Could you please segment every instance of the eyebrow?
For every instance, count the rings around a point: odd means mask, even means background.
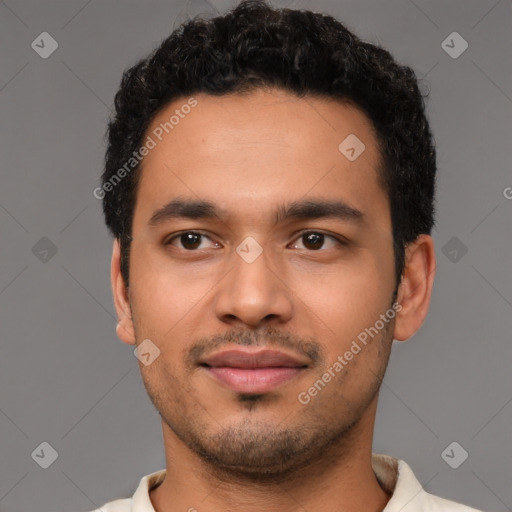
[[[366,224],[366,218],[363,212],[339,200],[310,199],[308,200],[296,201],[277,207],[273,215],[273,221],[275,225],[291,220],[301,220],[327,218],[333,218],[358,224]],[[171,219],[226,219],[230,216],[227,211],[218,207],[215,203],[207,200],[194,200],[179,198],[175,198],[153,213],[148,223],[151,227],[155,227]]]

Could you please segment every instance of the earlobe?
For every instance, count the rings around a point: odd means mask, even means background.
[[[435,274],[436,265],[434,245],[432,236],[423,234],[406,247],[405,265],[400,285],[398,290],[397,301],[401,306],[401,310],[397,313],[393,337],[398,341],[405,341],[414,335],[422,325],[428,312]]]
[[[114,239],[111,264],[111,281],[114,303],[118,319],[118,323],[116,327],[116,334],[122,341],[128,344],[136,344],[135,335],[131,310],[128,298],[128,292],[120,269],[121,255],[119,240]]]

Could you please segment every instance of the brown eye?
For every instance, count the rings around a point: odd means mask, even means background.
[[[293,245],[297,248],[304,248],[310,251],[318,251],[321,249],[328,249],[337,246],[347,245],[344,242],[331,235],[325,234],[321,232],[311,231],[302,233],[298,239],[295,239],[301,241],[303,247],[296,243]],[[325,248],[325,246],[327,241],[329,242]]]
[[[200,247],[204,239],[211,240],[209,237],[199,232],[190,231],[188,232],[183,232],[172,237],[165,242],[164,241],[164,245],[171,245],[178,246],[178,248],[182,248],[188,251],[193,251],[199,248],[207,248],[208,246],[204,247]],[[175,243],[178,240],[179,244]]]
[[[200,244],[202,235],[195,233],[185,233],[179,236],[180,240],[184,248],[189,249],[196,249]]]
[[[324,240],[324,235],[320,233],[316,233],[312,232],[314,233],[309,233],[302,235],[302,239],[305,246],[310,249],[314,250],[318,250],[323,246]]]

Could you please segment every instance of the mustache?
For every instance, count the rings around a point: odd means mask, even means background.
[[[225,346],[263,346],[278,349],[287,349],[302,355],[308,358],[314,363],[323,363],[326,359],[323,348],[313,339],[305,339],[294,334],[286,332],[268,326],[264,328],[256,330],[249,330],[241,328],[236,328],[214,335],[200,338],[188,349],[186,357],[186,363],[189,368],[194,368],[201,359],[210,354]]]

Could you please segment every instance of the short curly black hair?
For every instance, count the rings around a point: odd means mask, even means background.
[[[400,283],[405,261],[405,246],[423,233],[430,234],[434,223],[434,203],[436,164],[435,147],[425,112],[424,96],[420,92],[416,75],[410,67],[399,65],[384,48],[361,40],[331,16],[306,10],[280,9],[272,7],[263,0],[244,0],[226,14],[209,19],[195,18],[184,23],[167,38],[148,56],[124,72],[115,100],[115,113],[109,121],[107,132],[108,141],[102,183],[103,211],[108,228],[121,244],[121,270],[125,285],[129,286],[129,259],[132,223],[140,168],[138,164],[113,187],[106,186],[140,147],[150,122],[161,109],[177,98],[200,92],[215,95],[251,92],[258,88],[278,88],[302,97],[308,95],[348,101],[361,109],[370,118],[377,135],[382,162],[378,177],[389,198],[393,234],[396,286]]]

